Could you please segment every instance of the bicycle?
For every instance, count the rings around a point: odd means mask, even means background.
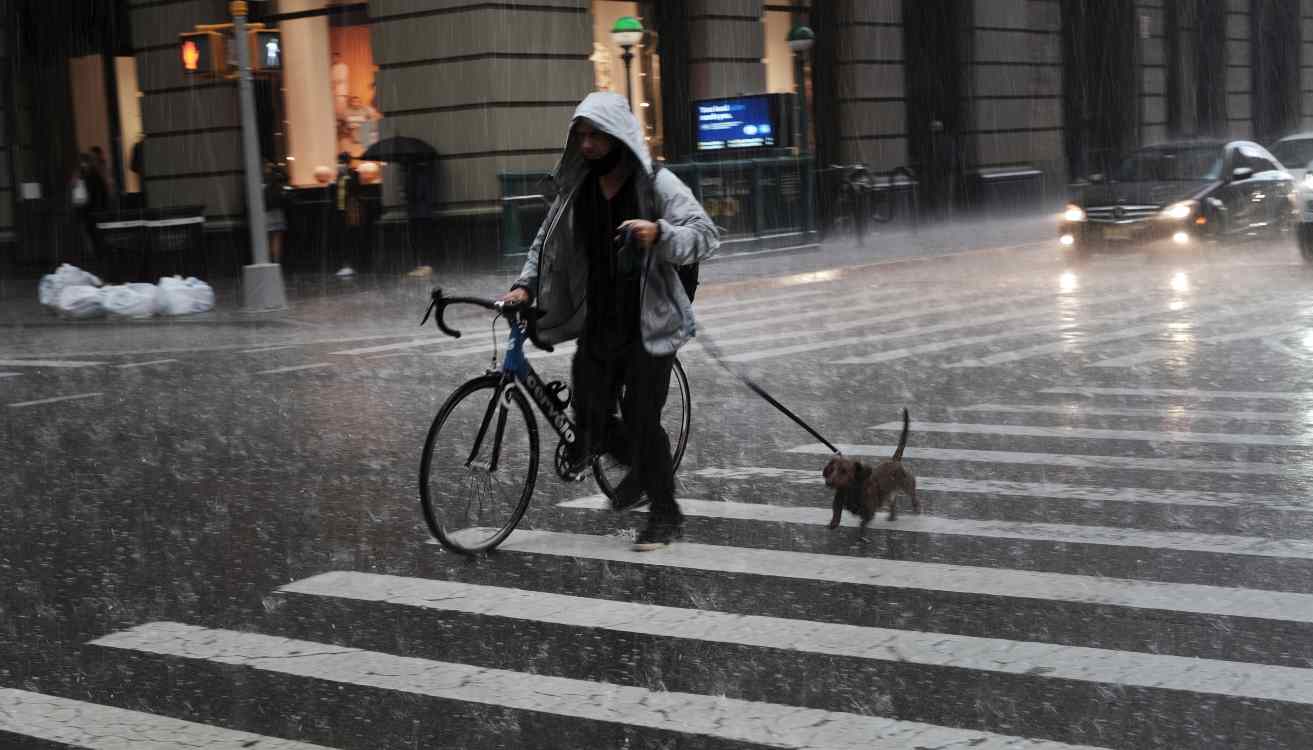
[[[431,534],[449,551],[470,555],[489,552],[503,542],[520,522],[532,498],[540,455],[538,424],[529,406],[530,398],[560,438],[555,455],[555,471],[567,482],[583,481],[584,475],[573,471],[568,458],[569,447],[577,441],[576,429],[567,412],[572,396],[569,387],[559,381],[544,383],[528,361],[524,347],[526,340],[547,353],[555,348],[539,339],[537,327],[542,311],[527,305],[514,305],[473,297],[448,297],[436,288],[421,326],[433,315],[438,328],[455,339],[462,334],[445,322],[445,309],[454,304],[471,304],[496,313],[498,318],[505,318],[510,329],[505,356],[495,367],[456,388],[439,410],[429,430],[421,462],[419,482],[422,509]],[[671,438],[673,466],[677,469],[684,455],[691,420],[690,393],[685,372],[677,358],[672,368],[671,389],[663,419]],[[624,466],[608,454],[600,453],[587,458],[597,485],[608,498],[613,498]]]

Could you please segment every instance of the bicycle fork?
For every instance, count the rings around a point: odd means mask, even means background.
[[[479,454],[494,414],[496,413],[496,425],[487,470],[489,474],[496,472],[508,416],[508,405],[512,392],[503,380],[493,395],[484,414],[471,451],[464,464],[466,468],[471,468]]]

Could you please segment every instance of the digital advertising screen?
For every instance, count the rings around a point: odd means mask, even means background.
[[[776,145],[778,125],[771,99],[768,95],[754,96],[695,102],[695,131],[697,151],[772,147]]]

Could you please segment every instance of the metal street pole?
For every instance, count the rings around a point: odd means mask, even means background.
[[[627,45],[622,47],[623,52],[622,57],[625,67],[626,89],[627,99],[631,110],[633,109],[632,86],[631,63],[634,57],[631,51],[631,46]]]
[[[799,153],[804,154],[808,152],[810,144],[808,129],[804,53],[796,53],[796,70],[795,77],[797,88],[796,100],[797,108],[798,140]]]
[[[250,311],[281,310],[287,307],[285,290],[280,265],[269,263],[267,228],[262,186],[262,172],[259,158],[254,99],[250,68],[250,53],[246,22],[247,4],[244,0],[233,0],[228,7],[232,16],[239,74],[239,97],[241,113],[243,154],[249,226],[253,263],[243,268],[243,310]]]

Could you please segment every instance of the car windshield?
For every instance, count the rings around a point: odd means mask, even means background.
[[[1222,169],[1222,148],[1213,146],[1201,146],[1179,149],[1157,148],[1137,152],[1125,160],[1119,167],[1115,175],[1116,180],[1124,182],[1163,181],[1193,181],[1219,179]]]
[[[1299,138],[1280,142],[1273,148],[1272,153],[1282,165],[1290,169],[1306,169],[1309,162],[1313,160],[1313,138]]]

